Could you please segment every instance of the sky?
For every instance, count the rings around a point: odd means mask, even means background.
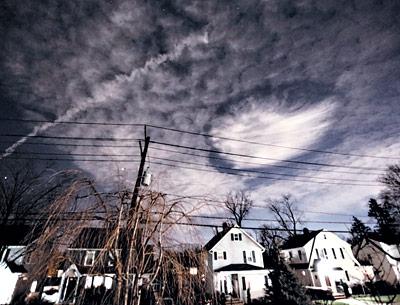
[[[351,220],[350,215],[366,216],[368,198],[377,195],[382,188],[377,179],[388,165],[399,162],[400,136],[400,34],[400,3],[396,1],[371,0],[355,1],[291,1],[287,0],[203,1],[26,1],[4,0],[0,5],[1,46],[0,51],[0,145],[3,162],[21,157],[87,159],[83,154],[104,154],[108,156],[89,158],[123,160],[115,154],[129,155],[138,160],[139,148],[39,145],[26,144],[30,142],[138,145],[135,139],[144,137],[143,126],[112,126],[44,123],[67,121],[146,124],[211,135],[206,137],[147,126],[147,133],[153,141],[195,148],[253,156],[259,159],[187,149],[151,143],[147,163],[153,175],[152,188],[173,194],[207,196],[221,201],[229,191],[246,190],[257,205],[265,205],[267,200],[288,193],[292,194],[307,220]],[[79,168],[95,179],[104,188],[113,188],[119,178],[133,184],[137,169],[137,162],[112,162],[53,161],[56,167]],[[112,141],[31,138],[36,135],[125,139]],[[254,208],[250,216],[269,217],[267,209]],[[221,210],[201,209],[200,213],[219,214]],[[10,118],[43,121],[37,122],[6,121]],[[324,225],[329,228],[346,229],[349,225]],[[197,170],[169,166],[165,164],[203,169]],[[321,224],[309,223],[310,228],[321,228]],[[297,162],[311,162],[325,165],[312,165]],[[248,142],[231,141],[226,138],[243,140]],[[336,152],[340,154],[324,153],[315,151]],[[267,176],[275,179],[255,177]]]

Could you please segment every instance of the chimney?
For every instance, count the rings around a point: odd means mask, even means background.
[[[228,225],[227,222],[223,222],[222,225],[223,232],[224,231],[228,229]]]
[[[304,229],[303,227],[303,234],[306,235],[310,234],[310,233],[309,229],[305,227]]]

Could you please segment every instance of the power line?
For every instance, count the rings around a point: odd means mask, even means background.
[[[208,138],[212,138],[231,141],[257,145],[289,149],[296,150],[311,152],[328,154],[348,156],[371,158],[387,159],[400,160],[400,157],[383,156],[379,156],[360,154],[354,154],[337,152],[321,150],[310,149],[294,147],[280,145],[253,141],[238,139],[227,137],[217,136],[204,133],[187,131],[178,129],[158,126],[157,125],[147,124],[148,127],[182,133],[200,136]]]
[[[381,185],[366,184],[348,183],[344,183],[321,181],[304,180],[298,179],[278,178],[266,176],[257,176],[245,174],[229,172],[222,172],[205,169],[191,167],[173,164],[164,163],[160,162],[153,162],[151,163],[163,166],[170,167],[185,169],[193,170],[197,171],[218,173],[220,174],[238,176],[249,178],[263,179],[277,181],[287,181],[307,183],[321,184],[334,185],[355,186],[372,187],[380,186]],[[11,159],[30,160],[53,161],[61,161],[84,162],[107,162],[111,163],[132,162],[140,162],[137,160],[120,160],[98,159],[79,159],[51,158],[29,157],[18,157],[8,156],[5,158]]]
[[[351,166],[347,166],[343,165],[331,164],[312,162],[301,161],[289,160],[284,160],[272,158],[253,156],[251,155],[227,152],[217,150],[202,148],[193,147],[181,145],[170,143],[162,142],[151,140],[151,143],[161,145],[169,146],[178,148],[182,148],[186,149],[206,152],[234,156],[255,159],[259,159],[273,161],[285,162],[290,163],[303,164],[319,166],[346,168],[354,169],[369,170],[379,171],[383,169],[380,168],[363,167]]]
[[[59,161],[66,162],[64,161],[81,162],[100,162],[119,163],[121,162],[126,163],[124,162],[130,163],[135,162],[133,163],[141,162],[138,160],[122,160],[102,159],[81,159],[69,158],[71,159],[63,158],[50,158],[30,157],[18,157],[8,156],[4,158],[10,159],[21,160],[31,160],[50,161]]]
[[[56,219],[60,219],[56,216],[73,215],[73,216],[80,215],[90,217],[104,214],[108,214],[108,215],[102,217],[109,217],[109,212],[103,211],[94,211],[90,212],[82,211],[80,212],[63,212],[53,216]],[[214,219],[217,220],[235,220],[233,217],[227,216],[228,217],[222,216],[200,215],[184,215],[185,217],[190,218]],[[301,223],[322,224],[352,224],[352,222],[346,221],[320,221],[306,220],[302,220]],[[273,222],[280,222],[276,219],[260,218],[246,218],[242,221]],[[25,213],[24,215],[34,216],[38,215],[43,216],[47,216],[42,213],[36,212],[32,212],[30,213]],[[172,209],[171,213],[176,214],[182,214],[182,211],[173,211]],[[162,212],[151,212],[157,214],[162,214]],[[80,217],[71,217],[71,219],[76,219]],[[91,212],[95,215],[90,215]],[[118,216],[117,214],[113,216]],[[52,215],[47,215],[50,216]],[[15,218],[10,218],[13,219]]]
[[[68,121],[35,120],[26,119],[4,118],[0,118],[1,121],[12,121],[21,122],[40,123],[61,124],[84,125],[107,126],[143,126],[175,132],[199,136],[237,142],[256,145],[288,149],[295,150],[318,153],[327,154],[337,155],[358,157],[367,158],[388,159],[395,160],[400,160],[400,157],[386,156],[381,156],[361,154],[344,153],[340,152],[324,150],[311,149],[281,145],[240,139],[229,137],[218,136],[205,133],[197,132],[190,131],[167,127],[160,126],[151,124],[137,123],[121,123],[99,122]]]
[[[333,178],[315,177],[311,176],[290,174],[269,172],[262,171],[249,169],[240,169],[227,167],[223,166],[211,165],[193,162],[190,162],[179,160],[170,159],[166,158],[152,157],[152,159],[172,162],[191,165],[207,167],[208,168],[215,168],[232,171],[241,172],[246,172],[267,175],[272,175],[292,177],[296,178],[298,177],[303,178],[323,180],[336,181],[364,182],[375,182],[370,180],[365,180],[338,178]],[[122,154],[98,154],[76,153],[59,153],[45,152],[47,153],[39,152],[17,152],[13,154],[41,155],[67,156],[104,157],[132,157],[132,155]]]
[[[151,147],[151,150],[163,151],[168,152],[184,155],[200,157],[202,158],[219,160],[227,162],[232,162],[232,161],[244,164],[272,167],[290,169],[301,170],[312,171],[332,173],[357,174],[355,175],[372,175],[374,176],[382,174],[383,170],[378,173],[373,173],[353,172],[349,171],[331,170],[327,170],[319,168],[313,168],[295,167],[291,166],[279,165],[264,163],[254,162],[239,160],[231,160],[224,158],[208,155],[209,156],[204,155],[175,150],[168,149],[157,147]]]
[[[355,174],[360,175],[380,175],[383,171],[382,169],[379,173],[373,173],[355,172],[336,170],[327,170],[320,168],[309,168],[281,165],[262,163],[256,162],[252,162],[240,160],[232,160],[235,162],[252,165],[258,165],[272,167],[290,169],[300,170],[321,172],[334,173]],[[64,143],[53,143],[33,142],[24,142],[23,145],[34,145],[70,147],[91,147],[118,148],[137,148],[137,145],[120,145],[102,144]],[[204,158],[224,161],[229,162],[230,160],[223,158],[210,155],[208,156],[192,153],[173,150],[157,147],[151,147],[152,150],[164,151],[184,155],[194,156]],[[16,142],[14,141],[1,141],[0,139],[0,143],[13,144]]]
[[[221,169],[242,172],[247,172],[260,174],[271,175],[285,176],[292,177],[296,177],[314,179],[326,180],[335,181],[344,181],[365,182],[374,182],[376,181],[366,180],[348,179],[340,178],[342,179],[332,178],[323,178],[310,176],[300,175],[291,174],[279,173],[261,171],[257,170],[247,169],[240,169],[228,167],[213,165],[201,164],[203,163],[190,162],[165,158],[161,158],[155,157],[153,155],[152,159],[160,160],[179,163],[191,165],[201,166]]]
[[[201,223],[183,222],[179,221],[175,222],[167,221],[162,224],[173,225],[191,226],[196,227],[206,227],[211,228],[222,227],[222,224],[211,224]],[[66,217],[57,219],[56,217],[53,221],[80,221],[85,220],[90,221],[94,221],[105,220],[101,217],[92,216],[94,217],[76,218],[68,218]],[[287,229],[277,228],[268,228],[256,227],[242,226],[241,229],[250,230],[261,231],[265,230],[266,231],[274,231],[287,232]],[[49,219],[41,217],[43,218],[15,218],[9,220],[11,221],[46,221]],[[328,230],[329,232],[338,233],[352,233],[348,230]],[[300,229],[295,232],[303,232]]]
[[[53,139],[57,139],[78,140],[84,140],[105,141],[139,141],[142,139],[134,138],[113,138],[93,137],[79,137],[59,136],[39,135],[32,135],[12,134],[0,134],[0,137],[13,137],[32,138]]]
[[[244,177],[251,178],[257,178],[270,180],[283,181],[301,182],[308,183],[324,184],[333,185],[357,186],[374,187],[379,186],[381,185],[365,184],[343,183],[328,182],[320,181],[303,180],[297,179],[298,180],[293,179],[277,178],[266,176],[254,176],[243,174],[238,173],[222,172],[203,169],[184,166],[172,164],[163,163],[159,162],[153,162],[151,163],[169,167],[173,167],[198,171],[209,172],[213,172],[221,174],[231,175]]]
[[[179,199],[202,201],[206,201],[208,205],[214,205],[219,207],[223,207],[224,201],[215,199],[211,199],[207,198],[203,195],[179,195],[171,193],[167,193],[163,192],[164,195],[175,197]],[[313,214],[318,214],[334,216],[354,217],[361,218],[370,218],[369,216],[363,215],[356,215],[352,214],[338,213],[318,211],[312,210],[314,211],[299,209],[296,210],[302,213]],[[78,199],[82,198],[86,198],[90,196],[101,195],[111,195],[116,196],[119,192],[101,192],[90,195],[82,196],[77,196]],[[268,206],[264,205],[257,204],[253,204],[252,207],[257,208],[264,209],[268,209]],[[210,203],[215,203],[219,205],[217,205]]]
[[[22,144],[27,145],[36,145],[51,146],[72,147],[99,147],[120,148],[136,148],[140,146],[135,145],[121,145],[101,144],[93,144],[73,143],[56,143],[38,142],[34,142],[28,141],[30,142],[25,142]],[[0,143],[9,144],[13,144],[16,142],[14,141],[1,141],[0,139]]]
[[[299,212],[313,214],[318,214],[334,216],[356,217],[361,218],[369,218],[369,216],[340,213],[336,213],[319,211],[312,211],[300,209],[298,209]],[[213,202],[222,204],[226,203],[223,201],[214,199],[210,199],[200,198],[204,196],[184,195],[180,195],[168,193],[164,193],[167,195],[184,199],[195,200],[202,200],[208,202]],[[264,209],[268,209],[268,206],[262,205],[253,204],[253,207],[256,208]],[[223,205],[219,205],[220,208]]]

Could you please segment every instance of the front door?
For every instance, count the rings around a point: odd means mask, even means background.
[[[236,298],[240,297],[239,292],[239,287],[238,274],[232,274],[231,279],[232,277],[232,297]]]

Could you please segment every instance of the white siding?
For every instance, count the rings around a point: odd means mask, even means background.
[[[237,228],[232,228],[213,248],[210,252],[210,261],[212,262],[213,270],[232,264],[240,264],[244,263],[243,252],[244,250],[246,253],[246,263],[251,265],[258,266],[263,268],[263,261],[262,252],[263,248],[257,243],[248,237],[241,229]],[[243,240],[231,240],[231,234],[241,234]],[[253,259],[252,251],[254,251],[255,261]],[[224,251],[226,254],[226,259],[224,259]],[[217,253],[217,258],[215,261],[215,253]]]

